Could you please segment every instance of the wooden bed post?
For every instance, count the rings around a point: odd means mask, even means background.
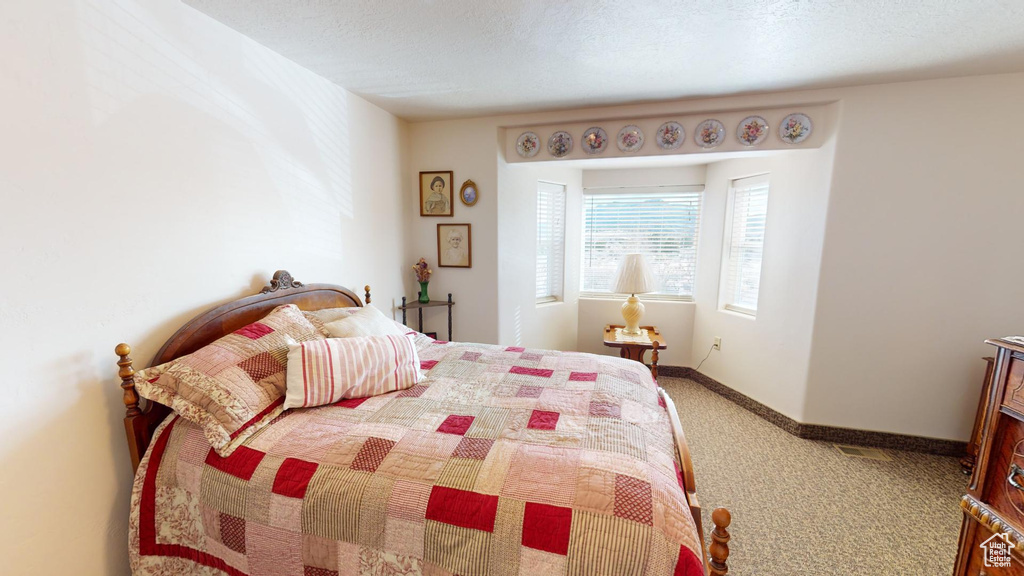
[[[712,520],[715,526],[711,536],[711,544],[709,548],[710,562],[709,560],[710,576],[725,576],[728,572],[727,560],[729,555],[729,549],[728,544],[731,538],[727,528],[731,522],[731,514],[726,508],[716,508],[712,513]]]
[[[118,375],[121,380],[120,386],[123,390],[123,400],[126,410],[124,421],[125,430],[128,441],[133,470],[137,469],[149,439],[148,431],[144,427],[146,418],[140,407],[140,398],[135,388],[133,362],[129,356],[132,347],[125,343],[120,343],[115,348],[115,352],[119,357],[117,364],[119,368]],[[138,441],[141,437],[145,443],[141,448]]]
[[[370,288],[369,284],[364,286],[365,296],[365,304],[368,304],[367,305],[371,303],[371,297]]]
[[[652,375],[653,379],[657,382],[658,376],[658,369],[659,353],[660,343],[656,339],[653,343],[652,358],[652,362],[650,368]]]
[[[125,343],[120,343],[115,348],[115,352],[119,357],[117,364],[119,367],[118,375],[121,380],[121,386],[123,390],[123,401],[126,407],[126,419],[140,414],[139,403],[139,398],[134,386],[134,375],[133,362],[129,355],[131,352],[131,347]]]

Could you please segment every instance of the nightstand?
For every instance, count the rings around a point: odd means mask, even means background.
[[[616,328],[623,328],[623,325],[606,325],[604,331],[604,343],[605,347],[620,348],[620,357],[644,363],[644,357],[647,350],[652,350],[651,373],[657,380],[657,367],[660,350],[667,348],[666,341],[656,326],[643,326],[639,328],[647,330],[649,342],[640,342],[616,339]]]

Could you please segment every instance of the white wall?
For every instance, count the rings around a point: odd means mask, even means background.
[[[829,139],[823,148],[782,153],[769,157],[731,160],[709,164],[704,199],[691,362],[694,366],[707,356],[701,372],[794,419],[802,421],[822,244],[834,146]],[[770,190],[757,315],[752,317],[719,309],[719,292],[728,191],[733,179],[765,173],[770,174]],[[722,349],[709,353],[715,336],[722,337]]]
[[[498,177],[498,258],[499,342],[529,348],[571,350],[576,348],[579,292],[579,260],[581,236],[581,170],[548,163],[513,165],[500,161]],[[535,297],[536,275],[537,189],[540,180],[566,185],[565,271],[562,301],[538,304]]]
[[[0,413],[0,555],[6,574],[127,574],[127,517],[132,475],[122,422],[124,412],[112,347],[120,341],[132,343],[137,364],[145,366],[162,342],[189,317],[217,303],[255,292],[276,268],[287,268],[301,281],[373,286],[380,302],[402,293],[405,274],[402,201],[404,123],[178,2],[41,2],[23,0],[5,3],[0,21],[0,107],[0,249],[6,280],[0,283],[0,348],[3,352]]]
[[[414,299],[419,287],[410,266],[421,257],[426,258],[434,272],[430,281],[429,292],[432,299],[442,300],[451,292],[456,303],[453,311],[454,341],[498,343],[498,136],[495,124],[487,119],[419,123],[409,125],[409,158],[404,194],[407,206],[406,247],[407,273],[404,277],[407,296]],[[454,180],[453,217],[423,217],[419,215],[419,171],[453,171]],[[472,268],[439,268],[437,252],[437,224],[471,223]],[[447,328],[446,308],[432,308],[424,312],[424,331],[437,331],[441,338]],[[467,206],[455,197],[463,182],[472,179],[478,185],[478,202],[473,206]],[[415,321],[410,319],[407,323],[416,328]]]
[[[984,368],[980,357],[994,350],[981,342],[986,338],[1024,332],[1024,279],[1020,243],[1024,209],[1020,165],[1024,147],[1016,127],[1024,85],[1024,74],[1012,74],[844,89],[812,347],[805,418],[808,422],[954,439],[968,438]]]
[[[588,168],[583,170],[583,188],[590,188],[659,186],[704,185],[706,177],[706,164],[701,164],[664,167],[624,168],[600,168],[592,169]]]

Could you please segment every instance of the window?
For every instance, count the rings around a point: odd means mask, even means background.
[[[562,299],[564,270],[564,252],[566,189],[564,185],[545,182],[538,182],[537,202],[536,299],[537,303],[557,301]]]
[[[673,299],[692,299],[697,259],[697,246],[703,186],[585,189],[583,255],[581,270],[583,296],[610,295],[611,284],[621,257],[629,253],[642,253],[655,276],[656,291],[645,299],[660,296]]]
[[[757,312],[769,189],[768,175],[754,177],[734,180],[730,189],[725,242],[723,249],[724,262],[720,303],[722,309],[753,315]]]

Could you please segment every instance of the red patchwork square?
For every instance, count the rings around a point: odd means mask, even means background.
[[[439,486],[433,486],[426,510],[426,519],[471,529],[493,532],[499,497]]]
[[[517,390],[516,397],[525,398],[539,398],[542,393],[544,388],[536,386],[528,386],[524,385]]]
[[[525,348],[521,347],[508,347],[504,350],[510,352],[516,352],[520,353],[525,351]]]
[[[350,466],[354,470],[360,470],[374,473],[394,446],[395,442],[390,440],[375,437],[371,437],[366,440]]]
[[[439,427],[436,431],[444,433],[460,435],[464,435],[471,425],[474,419],[474,416],[464,416],[450,415]]]
[[[334,406],[338,406],[353,409],[357,407],[369,399],[369,397],[362,398],[355,398],[345,399],[335,403]]]
[[[703,564],[694,552],[685,546],[680,546],[679,557],[672,576],[703,576],[705,573]]]
[[[456,457],[479,460],[484,460],[489,452],[494,442],[494,439],[464,437],[460,442],[451,456]]]
[[[420,368],[423,370],[429,370],[436,366],[439,361],[435,360],[422,360],[420,363]]]
[[[258,382],[273,375],[277,374],[285,370],[285,366],[275,359],[273,355],[269,352],[264,352],[238,363],[239,368],[245,371],[254,382]]]
[[[402,391],[394,397],[396,398],[415,397],[420,397],[428,388],[428,386],[416,385],[411,388]]]
[[[274,329],[266,325],[259,322],[255,322],[240,329],[233,333],[255,340],[274,332]]]
[[[589,408],[589,415],[600,417],[621,418],[621,409],[619,405],[606,402],[591,402]]]
[[[647,482],[628,476],[616,474],[615,486],[614,513],[618,517],[653,526],[652,493],[651,485]]]
[[[674,461],[674,466],[675,468],[677,481],[680,487],[684,492],[686,491],[682,471],[678,463],[679,462]]]
[[[247,481],[250,480],[253,474],[265,455],[265,453],[243,446],[239,446],[229,457],[225,458],[220,456],[212,449],[208,452],[205,462],[207,465]]]
[[[304,565],[304,572],[303,576],[340,576],[338,571]]]
[[[567,555],[571,530],[572,512],[570,508],[527,502],[524,511],[522,536],[521,545],[531,548],[562,555]]]
[[[569,379],[571,381],[596,381],[597,377],[597,372],[571,372]]]
[[[550,378],[554,372],[550,369],[531,368],[518,366],[514,366],[510,369],[510,373],[514,374],[535,376],[540,377]]]
[[[531,415],[528,425],[528,429],[545,430],[555,430],[560,414],[556,412],[538,410],[534,410]]]
[[[219,519],[220,519],[221,537],[222,543],[228,548],[234,551],[242,554],[246,554],[245,537],[245,519],[221,513]]]
[[[309,483],[319,464],[293,458],[286,458],[278,470],[272,488],[273,493],[292,498],[304,498]]]

